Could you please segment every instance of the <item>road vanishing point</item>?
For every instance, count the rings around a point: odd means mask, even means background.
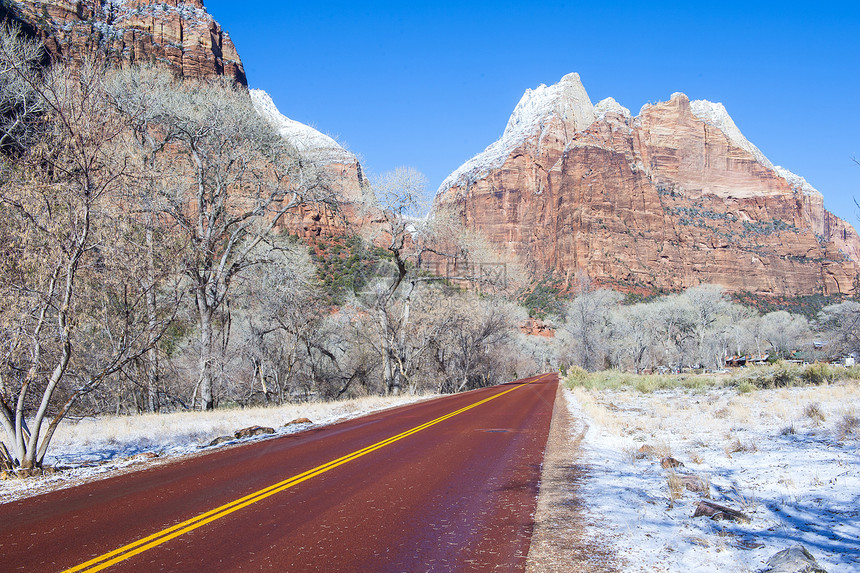
[[[385,572],[524,571],[531,537],[541,469],[558,383],[557,374],[547,374],[506,384],[408,405],[328,426],[245,445],[0,505],[0,571],[91,572],[99,571],[194,572],[268,571]]]

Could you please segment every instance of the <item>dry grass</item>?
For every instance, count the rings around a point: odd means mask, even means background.
[[[667,473],[667,479],[669,492],[670,504],[674,504],[674,502],[682,498],[684,494],[685,485],[681,477],[670,469]]]
[[[392,407],[417,399],[416,397],[403,396],[399,397],[368,397],[345,401],[327,402],[313,402],[276,406],[205,412],[189,411],[164,414],[146,414],[135,416],[105,416],[64,423],[60,425],[52,442],[52,451],[57,452],[92,450],[111,450],[121,455],[137,450],[158,449],[165,444],[201,444],[223,435],[230,435],[238,429],[254,425],[267,426],[277,428],[294,419],[307,418],[315,423],[328,422],[360,413]]]
[[[794,424],[788,424],[790,425],[786,426],[780,430],[780,435],[785,436],[791,435],[795,435],[797,434],[797,430]]]
[[[753,453],[758,451],[757,444],[753,441],[748,441],[744,442],[739,438],[736,437],[727,444],[725,448],[726,454],[737,453]]]
[[[848,412],[843,414],[837,425],[837,438],[840,440],[845,440],[852,437],[860,436],[860,418],[852,412]]]
[[[813,425],[817,426],[822,424],[827,419],[820,404],[817,401],[806,405],[803,411],[803,415],[807,418],[812,421]]]
[[[604,405],[593,396],[591,392],[581,387],[574,387],[572,391],[578,401],[584,410],[591,418],[594,422],[615,435],[621,435],[623,425],[617,416],[613,414],[608,407]]]
[[[661,459],[669,457],[672,457],[672,449],[669,443],[665,441],[656,441],[653,447],[654,454],[657,459]]]

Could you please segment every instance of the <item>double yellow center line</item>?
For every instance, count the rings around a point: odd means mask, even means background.
[[[374,444],[341,457],[219,507],[107,553],[64,571],[63,573],[92,572],[100,571],[182,535],[290,488],[298,484],[405,438],[448,419],[544,378],[547,374],[499,393]]]

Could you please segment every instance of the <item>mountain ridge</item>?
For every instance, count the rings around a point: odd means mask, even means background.
[[[527,90],[516,109],[529,109],[529,122],[510,120],[503,136],[452,173],[438,189],[436,203],[454,208],[469,228],[485,232],[510,261],[523,261],[536,277],[548,272],[567,277],[585,271],[595,282],[623,289],[678,289],[714,281],[730,290],[782,295],[853,293],[858,279],[860,240],[852,226],[824,209],[823,196],[801,177],[773,164],[741,133],[722,104],[695,100],[676,92],[668,101],[644,105],[636,117],[609,97],[593,106],[584,89],[575,100],[580,117],[595,119],[583,128],[546,95],[554,93],[554,86]],[[530,126],[511,137],[511,124]],[[562,83],[579,82],[579,77],[570,73]],[[570,85],[555,92],[579,94]]]
[[[101,55],[119,64],[154,63],[168,67],[181,76],[202,79],[225,76],[244,86],[248,83],[241,59],[230,37],[206,10],[202,0],[163,0],[156,2],[144,0],[4,0],[1,14],[24,25],[30,33],[39,39],[53,59],[79,60],[86,56]]]

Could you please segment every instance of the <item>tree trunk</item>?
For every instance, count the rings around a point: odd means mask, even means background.
[[[152,215],[150,214],[146,231],[147,251],[148,260],[147,265],[148,276],[147,281],[147,294],[146,298],[149,326],[150,332],[155,332],[157,325],[157,311],[155,285],[156,281],[154,265],[154,244],[152,224]],[[158,397],[159,368],[157,347],[153,345],[148,351],[147,376],[147,408],[150,413],[156,412],[159,408]]]
[[[202,301],[200,296],[198,296],[198,303],[200,319],[200,347],[199,372],[201,407],[202,410],[214,410],[213,389],[213,379],[211,359],[212,355],[212,310]]]

